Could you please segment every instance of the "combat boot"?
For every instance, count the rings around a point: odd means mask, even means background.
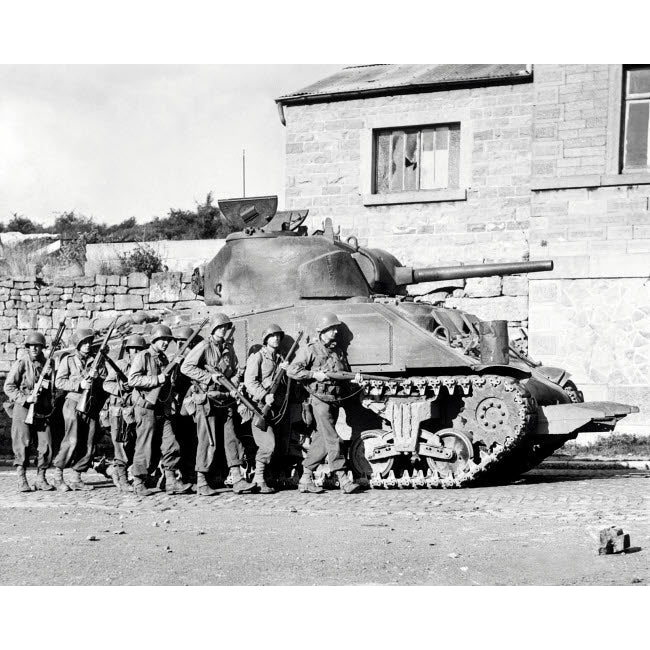
[[[72,470],[73,476],[72,482],[68,483],[70,489],[74,491],[90,491],[94,489],[93,486],[88,484],[83,481],[81,476],[81,472],[76,470]]]
[[[243,474],[240,466],[235,466],[231,468],[233,480],[233,486],[232,488],[234,493],[239,494],[250,492],[257,487],[253,484],[248,482]]]
[[[266,482],[265,477],[265,473],[267,466],[263,461],[257,461],[256,465],[254,483],[259,489],[260,494],[274,494],[275,490],[269,486]]]
[[[165,490],[167,494],[185,494],[191,492],[192,485],[184,483],[177,478],[174,470],[165,469],[164,473],[165,475]]]
[[[214,496],[218,494],[218,491],[210,486],[207,479],[207,474],[203,472],[197,472],[197,479],[196,490],[198,495],[205,496]]]
[[[358,492],[362,490],[362,487],[349,478],[344,470],[337,471],[337,475],[339,482],[340,489],[346,494],[350,494]]]
[[[27,481],[26,476],[26,471],[25,467],[21,466],[16,466],[17,480],[17,486],[18,492],[31,492],[31,489]]]
[[[317,486],[314,482],[314,476],[312,471],[305,469],[302,475],[298,484],[298,488],[300,492],[305,493],[312,493],[317,494],[325,492],[321,487]]]
[[[140,496],[151,496],[153,493],[153,491],[147,488],[142,478],[138,477],[133,477],[133,491],[135,495]]]
[[[114,465],[112,473],[113,482],[120,491],[124,492],[128,492],[133,491],[128,481],[126,469],[123,465]]]
[[[46,469],[38,469],[37,474],[37,479],[34,486],[36,490],[45,491],[51,491],[55,489],[53,485],[48,482],[46,476]]]
[[[63,469],[61,468],[55,467],[54,472],[55,470],[55,476],[54,480],[55,486],[58,491],[64,491],[62,492],[70,491],[71,488],[69,486],[64,480],[63,475]]]

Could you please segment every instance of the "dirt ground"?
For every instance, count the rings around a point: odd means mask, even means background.
[[[537,469],[511,485],[458,490],[375,490],[351,496],[334,491],[321,495],[305,495],[291,490],[272,495],[237,496],[226,490],[214,498],[159,493],[146,499],[120,493],[101,476],[90,471],[88,478],[97,488],[92,492],[16,494],[13,471],[0,471],[0,584],[9,585],[646,585],[650,584],[649,472],[629,470],[567,471]],[[632,550],[624,555],[597,556],[599,530],[613,524],[631,535]]]

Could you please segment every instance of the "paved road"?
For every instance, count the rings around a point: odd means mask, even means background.
[[[344,495],[338,491],[312,496],[288,490],[272,496],[237,496],[226,490],[214,498],[158,495],[145,499],[119,493],[102,476],[89,472],[96,489],[86,493],[14,493],[14,473],[0,471],[0,584],[211,584],[365,584],[496,585],[504,584],[601,585],[650,584],[650,512],[648,504],[650,472],[629,470],[537,470],[510,485],[458,490],[374,490],[358,495]],[[599,530],[610,525],[621,526],[631,537],[634,552],[619,556],[597,556]]]

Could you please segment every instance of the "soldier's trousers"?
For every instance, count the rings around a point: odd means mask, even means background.
[[[54,466],[61,469],[70,466],[76,471],[83,472],[88,470],[93,460],[95,436],[99,425],[96,417],[87,417],[76,412],[77,401],[66,399],[63,406],[63,415],[65,426],[65,433],[58,453],[54,460]]]
[[[160,459],[165,470],[176,470],[180,463],[180,448],[174,434],[169,417],[161,411],[135,406],[136,432],[136,441],[132,469],[133,475],[143,479],[154,470]]]
[[[211,472],[218,446],[223,445],[227,464],[229,468],[243,465],[244,448],[236,433],[234,424],[232,407],[222,408],[202,405],[197,407],[194,417],[197,430],[197,438],[196,471],[204,473]]]
[[[282,461],[288,454],[290,431],[290,426],[287,416],[274,426],[268,426],[266,432],[259,429],[251,420],[251,429],[254,440],[258,448],[256,454],[256,460],[268,464],[274,456],[274,461]]]
[[[339,407],[331,403],[324,402],[313,396],[310,399],[316,427],[307,455],[303,462],[303,468],[313,471],[327,458],[329,465],[330,471],[344,470],[346,462],[341,447],[341,439],[336,431],[335,426],[339,412]]]
[[[114,451],[114,464],[120,466],[127,467],[131,462],[133,454],[133,443],[132,438],[134,437],[133,424],[128,425],[124,423],[121,417],[110,417],[110,433]],[[127,430],[126,441],[122,442],[118,441],[119,434],[125,427]]]
[[[14,456],[14,466],[27,467],[28,449],[33,435],[37,438],[37,469],[45,469],[50,466],[52,458],[52,437],[48,419],[35,418],[34,423],[30,425],[24,422],[29,410],[20,404],[14,404],[11,430],[12,444]]]

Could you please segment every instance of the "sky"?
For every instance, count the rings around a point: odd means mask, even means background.
[[[72,210],[112,225],[132,216],[142,221],[165,216],[170,208],[191,209],[211,191],[215,199],[242,196],[242,149],[246,149],[246,192],[247,196],[277,194],[284,206],[284,155],[285,133],[274,100],[340,70],[344,65],[230,65],[0,65],[0,220],[5,223],[16,213],[45,224],[52,223],[57,213]]]

